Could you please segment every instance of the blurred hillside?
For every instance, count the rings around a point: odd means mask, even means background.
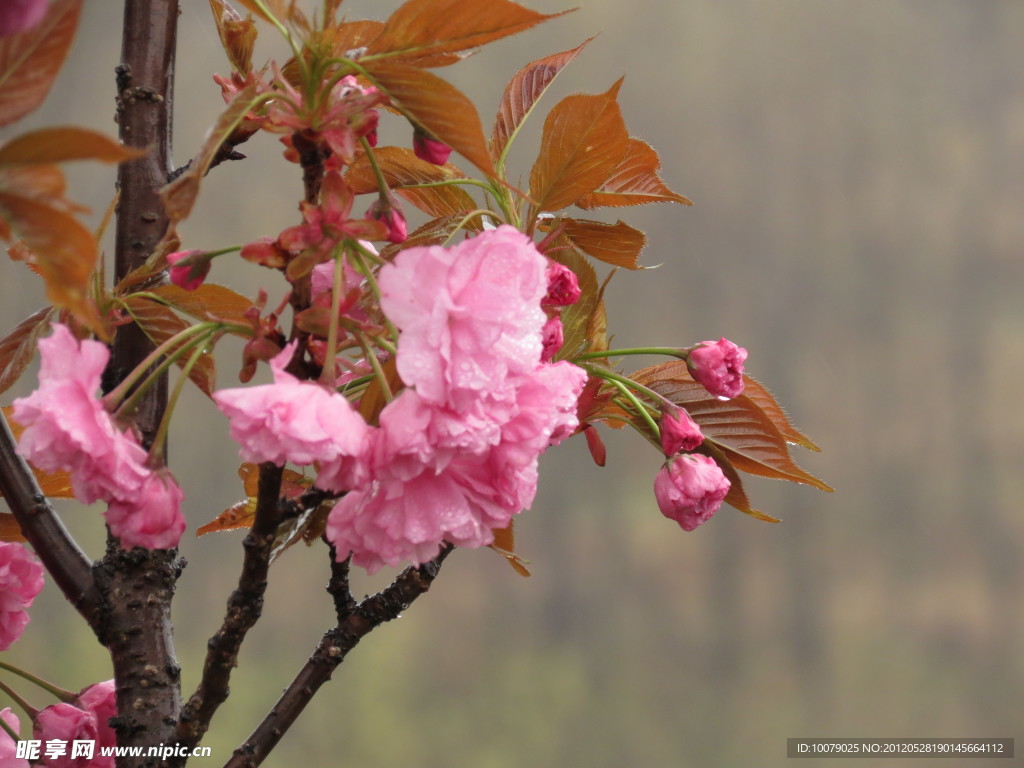
[[[354,652],[268,763],[357,767],[539,768],[549,766],[704,768],[783,765],[786,737],[1016,737],[1024,750],[1023,518],[1024,411],[1018,399],[1024,364],[1024,3],[991,0],[681,0],[677,3],[584,1],[579,11],[499,44],[441,74],[473,93],[487,124],[507,79],[521,65],[602,32],[548,94],[602,91],[626,72],[620,99],[631,132],[661,150],[665,180],[697,205],[611,212],[648,232],[647,272],[616,275],[608,292],[609,327],[620,345],[679,345],[725,335],[749,348],[748,370],[770,387],[824,452],[797,454],[799,463],[838,489],[833,495],[767,481],[749,482],[753,503],[784,522],[769,526],[728,509],[690,535],[659,515],[651,488],[660,460],[636,435],[608,434],[608,468],[594,467],[582,441],[574,440],[544,457],[538,501],[518,522],[520,548],[535,574],[524,581],[489,551],[455,553],[430,594]],[[224,761],[304,660],[330,618],[324,552],[290,551],[276,566],[265,619],[254,633],[209,743]],[[204,186],[199,211],[184,226],[185,247],[210,248],[253,239],[296,222],[300,180],[271,138],[244,147],[253,160],[218,168]],[[74,122],[113,132],[113,75],[120,44],[120,3],[88,3],[71,59],[34,125]],[[238,497],[237,456],[217,411],[195,396],[193,421],[177,420],[171,462],[187,493],[190,527],[205,523]],[[187,568],[175,612],[187,690],[236,576],[241,536],[226,534],[184,542]],[[204,2],[184,0],[177,78],[176,160],[185,163],[222,106],[210,74],[228,71]],[[93,681],[104,657],[50,585],[38,602],[26,638],[7,655],[74,689]],[[12,263],[0,285],[0,319],[6,328],[39,306],[36,279]],[[113,192],[109,168],[76,167],[73,194],[101,214]],[[251,296],[267,273],[216,263],[213,277]],[[68,522],[99,550],[98,514],[68,506]],[[398,3],[351,2],[351,15],[385,17]],[[408,128],[387,117],[383,141],[408,144]],[[228,353],[219,361],[221,386],[230,386],[240,363]],[[516,153],[526,174],[542,119]],[[262,56],[282,49],[264,27]],[[550,13],[564,6],[540,0],[524,4]]]

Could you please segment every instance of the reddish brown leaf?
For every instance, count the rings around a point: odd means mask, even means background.
[[[711,442],[735,468],[756,475],[807,484],[824,491],[833,491],[829,486],[797,466],[789,454],[786,439],[772,421],[753,400],[743,395],[725,402],[709,395],[702,385],[692,379],[684,361],[671,361],[637,371],[630,377],[636,382],[648,387],[673,402],[684,407],[700,426],[706,440]]]
[[[173,308],[198,319],[206,321],[220,321],[248,325],[248,321],[244,313],[254,305],[249,299],[224,286],[211,283],[205,283],[196,289],[189,291],[172,284],[160,285],[148,291],[158,296]]]
[[[164,203],[170,222],[167,234],[163,237],[165,241],[176,235],[176,224],[185,219],[190,213],[198,195],[200,184],[222,143],[227,139],[249,110],[255,95],[255,86],[250,85],[238,93],[208,132],[200,150],[190,163],[187,170],[162,189],[160,195]]]
[[[350,22],[345,22],[328,31],[330,43],[333,51],[338,58],[346,58],[346,54],[369,45],[378,37],[384,28],[384,23],[376,20],[358,20]]]
[[[788,442],[795,444],[816,452],[820,451],[819,447],[808,437],[794,427],[790,421],[785,411],[770,392],[759,382],[748,375],[744,375],[745,386],[743,395],[752,401],[772,422]]]
[[[565,207],[597,188],[608,177],[626,152],[628,136],[616,98],[621,79],[608,92],[599,95],[579,94],[566,97],[551,110],[544,124],[540,152],[531,171],[530,196],[535,202],[534,211],[554,211]]]
[[[554,54],[528,64],[515,74],[506,86],[501,100],[492,131],[491,146],[492,157],[499,166],[507,148],[513,141],[520,127],[527,118],[535,105],[561,70],[576,57],[593,38],[592,36],[572,50]]]
[[[541,14],[505,0],[407,0],[385,23],[383,31],[369,46],[367,54],[387,56],[423,66],[437,66],[457,60],[443,54],[457,54],[527,29],[545,20],[562,14]]]
[[[148,150],[140,150],[127,147],[101,133],[77,127],[57,127],[41,129],[22,134],[0,146],[0,166],[15,166],[49,164],[79,160],[93,160],[110,163],[118,163],[146,154]]]
[[[571,359],[583,353],[608,348],[603,332],[604,309],[596,274],[584,256],[570,246],[558,247],[565,240],[559,239],[548,255],[554,260],[566,266],[576,274],[582,297],[574,304],[563,308],[561,314],[563,329],[563,346],[556,355],[556,359]],[[600,322],[595,323],[595,316]]]
[[[47,297],[52,304],[66,309],[97,334],[105,338],[107,333],[87,295],[91,276],[97,260],[97,246],[93,235],[69,213],[37,200],[0,191],[0,218],[4,218],[32,253],[32,265],[42,277],[46,286]]]
[[[388,186],[418,208],[434,218],[475,209],[477,205],[471,196],[459,186],[452,185],[424,188],[404,189],[409,185],[434,183],[466,178],[458,168],[450,163],[440,166],[419,159],[411,149],[387,146],[374,149],[375,158]],[[345,177],[354,194],[374,193],[378,189],[376,177],[366,155],[361,155],[350,167]]]
[[[160,302],[139,296],[131,295],[123,298],[125,308],[149,339],[158,346],[189,326],[186,322],[171,309]],[[206,395],[211,396],[215,387],[216,374],[213,356],[209,354],[203,354],[190,370],[189,377]],[[191,355],[190,351],[182,355],[176,361],[179,366],[184,367]]]
[[[583,428],[583,433],[586,439],[588,449],[595,464],[601,467],[606,466],[607,450],[602,438],[593,424],[588,424]]]
[[[0,392],[5,391],[15,383],[32,360],[35,354],[38,339],[49,327],[49,318],[53,310],[48,307],[38,311],[20,323],[0,341]]]
[[[0,513],[0,541],[7,542],[23,542],[27,541],[22,531],[13,514],[7,513]]]
[[[264,0],[263,4],[278,21],[287,22],[289,18],[289,6],[287,0]],[[273,21],[271,17],[260,7],[260,5],[252,0],[236,0],[240,5],[255,16],[269,22]]]
[[[607,263],[632,270],[640,269],[639,256],[646,242],[644,233],[631,227],[619,220],[614,224],[572,218],[561,220],[565,227],[564,234],[577,248],[592,257]]]
[[[11,123],[38,107],[46,97],[62,65],[75,33],[82,0],[55,0],[50,3],[45,18],[32,28],[11,36],[0,38],[0,126]]]
[[[601,206],[618,207],[660,202],[674,202],[692,206],[689,199],[670,190],[659,177],[660,160],[654,149],[640,139],[630,138],[626,152],[617,165],[595,191],[586,193],[574,203],[587,211]]]
[[[214,520],[198,528],[196,532],[197,537],[210,533],[251,527],[256,509],[259,479],[259,464],[243,463],[238,470],[238,474],[243,483],[246,499],[237,502],[223,512]],[[282,478],[281,492],[283,497],[290,499],[297,497],[309,487],[310,481],[302,475],[292,470],[285,469]]]
[[[64,196],[66,185],[64,174],[58,166],[49,164],[0,169],[0,190],[56,204],[64,210],[70,207]]]
[[[370,76],[392,99],[393,105],[411,120],[462,155],[488,176],[495,175],[480,119],[475,107],[468,97],[448,82],[431,73],[412,66],[390,63],[371,63],[366,66]]]
[[[376,424],[380,412],[387,403],[382,385],[378,378],[374,378],[367,387],[360,400],[358,409],[360,414],[367,423]],[[397,372],[396,358],[392,357],[385,361],[382,366],[388,386],[392,394],[396,394],[404,386]]]
[[[197,537],[213,532],[219,532],[251,527],[255,512],[256,504],[255,498],[251,497],[245,500],[237,502],[223,512],[213,521],[197,528],[196,533]]]
[[[243,19],[239,13],[223,0],[209,0],[223,49],[235,70],[244,75],[250,73],[253,48],[258,34],[255,24],[251,17]]]
[[[506,529],[493,529],[494,540],[489,547],[502,556],[517,573],[525,578],[531,575],[526,562],[515,551],[514,521],[510,521]]]

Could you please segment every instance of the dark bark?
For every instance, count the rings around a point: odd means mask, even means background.
[[[123,550],[111,537],[105,557],[95,566],[95,576],[107,606],[96,633],[110,652],[114,667],[119,715],[115,720],[119,745],[148,747],[174,743],[181,706],[179,671],[173,648],[170,604],[182,564],[174,551]],[[117,117],[120,139],[128,146],[151,149],[146,155],[120,166],[115,251],[115,282],[145,262],[166,231],[168,222],[158,192],[167,181],[170,167],[172,91],[178,8],[178,0],[128,0],[125,4],[121,62],[117,69]],[[121,326],[114,340],[107,380],[116,382],[142,362],[154,347],[136,325]],[[150,447],[165,409],[167,393],[166,376],[147,392],[134,417],[144,445]],[[156,757],[122,757],[116,762],[119,768],[160,764]]]
[[[364,636],[380,625],[396,618],[421,595],[428,591],[444,560],[454,547],[446,544],[435,559],[422,565],[405,569],[385,590],[365,599],[349,611],[350,602],[347,579],[347,560],[332,570],[332,578],[328,589],[332,592],[340,619],[338,625],[325,633],[312,655],[258,727],[225,764],[225,768],[255,768],[260,765],[304,710],[320,687],[330,679],[336,669]]]

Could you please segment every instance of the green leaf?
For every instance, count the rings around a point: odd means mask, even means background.
[[[0,126],[10,124],[37,108],[46,97],[64,61],[74,36],[78,21],[82,0],[55,0],[50,3],[45,18],[35,26],[18,34],[0,38]]]

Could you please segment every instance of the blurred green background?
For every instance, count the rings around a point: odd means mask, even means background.
[[[518,521],[519,547],[535,574],[523,580],[490,551],[461,551],[449,559],[431,593],[356,649],[267,763],[278,766],[513,768],[568,765],[670,768],[783,765],[787,737],[1015,737],[1024,751],[1022,584],[1024,415],[1019,398],[1024,361],[1024,3],[1008,0],[686,0],[676,2],[581,0],[581,8],[439,73],[472,93],[488,125],[505,82],[520,65],[602,33],[561,77],[543,107],[574,91],[600,92],[625,72],[620,99],[630,131],[661,150],[665,181],[697,203],[610,212],[648,232],[644,262],[658,271],[618,274],[607,293],[610,328],[620,345],[684,345],[724,335],[749,348],[748,370],[769,386],[824,452],[797,454],[799,463],[837,488],[835,495],[766,480],[748,483],[754,504],[784,522],[766,525],[727,508],[691,535],[659,515],[651,485],[660,460],[635,434],[608,434],[608,468],[595,468],[579,438],[544,456],[538,500]],[[324,550],[290,551],[275,565],[266,614],[245,647],[229,699],[206,742],[222,763],[271,704],[331,621]],[[252,160],[215,169],[184,232],[186,248],[213,248],[270,235],[297,221],[301,181],[270,136],[242,147]],[[113,74],[120,48],[120,3],[91,1],[58,88],[23,127],[74,122],[113,133]],[[241,495],[225,422],[201,395],[176,419],[171,464],[186,491],[190,528],[204,524]],[[219,534],[183,542],[189,562],[174,610],[187,692],[238,572],[241,535]],[[187,161],[223,104],[210,74],[228,71],[205,1],[183,0],[177,79],[176,162]],[[27,635],[6,656],[74,689],[111,675],[104,653],[50,584],[37,602]],[[9,263],[1,283],[0,319],[7,328],[42,303],[36,277]],[[100,214],[112,196],[112,170],[91,164],[70,169],[74,196]],[[223,259],[212,277],[250,296],[272,273]],[[66,520],[98,556],[102,537],[99,512],[67,505]],[[351,17],[385,17],[398,2],[347,3]],[[234,385],[239,351],[225,346],[219,359],[221,387]],[[525,174],[533,160],[540,118],[515,153]],[[386,116],[382,140],[409,145],[408,127]],[[987,761],[889,760],[886,765],[986,765]],[[284,54],[268,27],[256,57]],[[551,0],[526,3],[548,13],[565,7]],[[358,581],[357,590],[375,591],[379,579]]]

